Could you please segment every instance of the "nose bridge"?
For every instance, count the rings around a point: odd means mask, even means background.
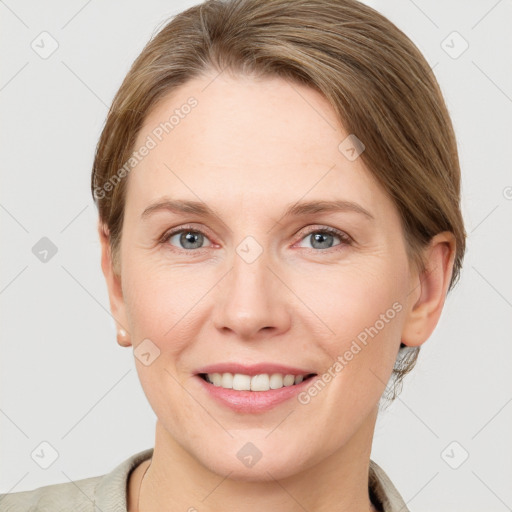
[[[256,298],[266,299],[264,291],[266,285],[268,285],[269,263],[269,251],[264,249],[262,245],[252,236],[247,236],[235,249],[235,253],[232,260],[231,285],[239,292],[244,292],[249,298],[252,294]]]
[[[231,261],[231,270],[224,280],[219,291],[222,298],[216,303],[215,324],[218,329],[234,331],[240,338],[250,339],[257,335],[260,331],[269,330],[279,331],[286,328],[289,322],[285,304],[286,299],[283,295],[282,285],[270,269],[272,265],[269,255],[269,251],[253,236],[247,236],[235,247]]]

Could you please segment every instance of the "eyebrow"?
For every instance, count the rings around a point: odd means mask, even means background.
[[[319,213],[340,212],[353,212],[361,214],[369,219],[374,220],[374,216],[367,210],[357,203],[351,201],[341,200],[335,200],[331,201],[323,200],[318,201],[297,202],[288,206],[281,218],[293,216],[302,216]],[[156,212],[167,211],[174,213],[187,213],[194,214],[205,217],[218,217],[218,214],[204,203],[199,201],[169,199],[165,199],[147,207],[142,213],[141,218],[144,219]]]

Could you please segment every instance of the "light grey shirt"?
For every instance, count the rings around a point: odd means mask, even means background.
[[[92,477],[71,482],[50,485],[27,491],[0,494],[0,512],[127,512],[127,486],[130,474],[139,464],[153,455],[153,447],[131,456],[116,467],[111,472],[101,476]],[[408,512],[406,505],[398,492],[386,474],[374,461],[370,460],[369,487],[371,497],[376,507],[383,512]]]

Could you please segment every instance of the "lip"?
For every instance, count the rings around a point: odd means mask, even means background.
[[[198,375],[195,375],[194,378],[208,396],[223,406],[227,407],[238,413],[263,413],[272,409],[284,402],[291,399],[303,391],[319,376],[316,374],[298,384],[290,386],[285,386],[279,389],[271,389],[267,391],[254,391],[225,389],[220,386],[216,386],[208,382]],[[203,372],[206,373],[216,373],[214,372]]]
[[[250,365],[246,365],[238,363],[232,363],[226,362],[206,366],[199,369],[195,372],[196,374],[205,373],[237,373],[252,376],[260,374],[266,374],[279,373],[284,375],[289,374],[296,376],[297,375],[306,375],[316,373],[314,370],[287,366],[273,363],[261,363]]]

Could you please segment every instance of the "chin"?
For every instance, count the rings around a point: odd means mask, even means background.
[[[233,438],[222,440],[216,436],[192,446],[191,455],[207,470],[224,477],[228,475],[230,480],[252,482],[264,482],[287,478],[314,465],[316,457],[321,459],[324,454],[320,453],[306,452],[304,448],[305,442],[294,442],[290,438],[285,444],[282,439],[264,439],[270,432],[266,429],[256,434],[251,428],[251,435],[235,434]],[[314,451],[314,447],[310,445],[308,449]]]
[[[221,461],[218,453],[207,459],[204,456],[198,461],[210,471],[223,477],[229,476],[229,480],[244,482],[267,482],[287,478],[297,473],[300,463],[295,459],[288,460],[281,457],[279,451],[275,451],[272,457],[266,457],[263,455],[261,459],[251,465],[253,466],[246,465],[239,460],[236,454],[229,456],[229,460],[224,457]]]

